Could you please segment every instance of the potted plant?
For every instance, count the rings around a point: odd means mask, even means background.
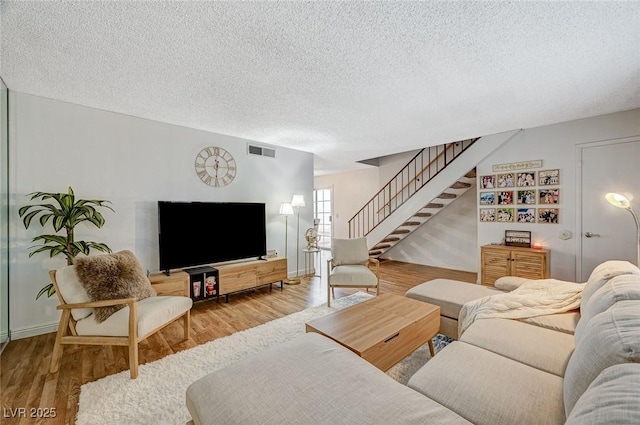
[[[109,205],[111,201],[101,200],[76,200],[73,190],[70,186],[67,193],[57,193],[35,192],[29,194],[31,202],[36,199],[47,202],[23,206],[19,210],[19,215],[22,219],[26,230],[30,226],[34,218],[39,215],[39,224],[44,228],[50,221],[56,233],[64,229],[67,235],[53,234],[46,234],[34,237],[31,241],[39,244],[30,248],[29,257],[41,252],[49,252],[50,257],[62,254],[66,256],[67,265],[72,265],[75,257],[80,253],[88,255],[91,249],[109,253],[112,251],[106,244],[97,242],[76,241],[74,231],[76,226],[83,222],[88,222],[101,229],[105,222],[103,215],[96,208],[101,207],[114,211]],[[55,288],[51,282],[38,292],[36,299],[45,293],[50,297],[55,293]]]

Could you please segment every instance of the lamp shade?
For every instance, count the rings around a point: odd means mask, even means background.
[[[298,208],[303,207],[305,207],[304,195],[293,195],[293,198],[291,203],[292,207]]]
[[[617,207],[626,209],[630,208],[630,201],[624,196],[620,194],[616,193],[606,193],[605,197],[609,203]]]
[[[291,204],[292,203],[281,203],[279,213],[281,215],[293,215],[293,208]]]

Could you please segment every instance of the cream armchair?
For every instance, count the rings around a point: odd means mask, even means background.
[[[369,288],[376,288],[376,296],[379,295],[379,260],[370,257],[366,242],[366,238],[347,239],[332,239],[332,257],[327,262],[327,267],[328,295],[327,306],[330,306],[331,296],[336,297],[333,288],[339,287],[348,288],[364,288],[368,291]],[[368,266],[372,264],[376,267],[373,272]]]
[[[128,346],[130,375],[133,380],[138,376],[138,343],[181,317],[184,323],[184,338],[189,339],[191,298],[181,296],[153,296],[138,301],[134,298],[116,299],[97,301],[91,301],[86,291],[81,284],[73,266],[68,266],[61,269],[50,271],[50,277],[60,301],[58,308],[62,313],[56,337],[50,365],[50,374],[59,370],[64,345],[72,344],[87,345],[113,345]],[[102,322],[97,321],[94,314],[94,308],[121,305],[126,305]]]

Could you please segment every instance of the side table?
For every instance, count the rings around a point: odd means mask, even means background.
[[[312,277],[316,276],[320,277],[322,275],[316,273],[316,269],[320,273],[321,267],[317,268],[315,267],[316,263],[316,254],[320,253],[320,249],[316,248],[311,248],[309,249],[303,249],[304,254],[305,258],[305,272],[304,277]]]

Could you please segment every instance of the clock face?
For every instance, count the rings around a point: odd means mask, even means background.
[[[199,178],[205,183],[214,187],[223,187],[231,183],[235,177],[237,168],[236,163],[232,155],[224,149],[219,147],[208,147],[201,150],[196,157],[195,164],[195,170]]]

